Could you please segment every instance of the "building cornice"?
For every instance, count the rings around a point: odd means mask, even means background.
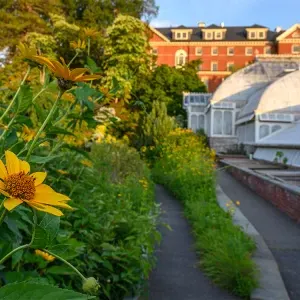
[[[196,41],[176,42],[160,42],[150,41],[150,45],[153,46],[264,46],[273,45],[273,43],[269,41]]]
[[[287,30],[281,34],[276,38],[277,41],[281,41],[291,34],[291,33],[299,28],[300,28],[300,24],[298,23],[299,24],[295,24]]]
[[[298,38],[291,38],[293,39],[289,39],[279,40],[278,43],[280,44],[284,44],[288,43],[286,44],[295,43],[300,43],[300,39]]]
[[[202,76],[217,75],[230,75],[233,73],[229,71],[199,71],[196,73],[200,76],[201,76],[204,75]]]

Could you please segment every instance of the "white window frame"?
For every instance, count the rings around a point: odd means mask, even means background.
[[[182,39],[182,33],[180,32],[176,32],[176,39]]]
[[[245,55],[248,56],[253,56],[253,47],[246,47],[245,50]],[[251,54],[248,53],[248,50],[251,49]]]
[[[258,38],[261,39],[265,39],[265,32],[263,31],[259,31],[258,34]],[[262,33],[262,37],[261,35]]]
[[[203,52],[203,51],[202,47],[196,47],[195,50],[195,55],[198,56],[202,56]],[[200,53],[198,53],[198,50],[200,50]]]
[[[214,34],[216,40],[222,40],[222,32],[215,32],[215,36]],[[221,34],[220,35],[220,36],[217,35]]]
[[[206,32],[205,35],[205,39],[208,40],[212,40],[213,38],[213,33],[211,32]],[[210,34],[210,38],[209,36]]]
[[[250,31],[249,34],[249,38],[252,39],[256,39],[256,32],[254,31]],[[253,35],[253,36],[252,37],[252,35]]]
[[[212,47],[211,50],[211,55],[214,56],[218,56],[218,47]],[[214,50],[217,50],[217,52],[215,55]]]
[[[214,61],[212,61],[211,64],[211,71],[217,72],[218,70],[218,62]],[[214,70],[214,67],[212,66],[216,65],[217,66],[217,70]]]
[[[300,54],[300,44],[296,44],[292,45],[292,53],[295,54]],[[293,50],[296,48],[294,47],[299,47],[299,50],[297,51]]]
[[[234,47],[227,47],[227,55],[229,56],[233,56],[234,54]],[[233,51],[233,52],[231,55],[230,50],[231,48]]]
[[[181,67],[185,65],[186,63],[187,58],[187,54],[186,51],[185,51],[182,49],[178,50],[177,50],[175,54],[175,66],[177,67]],[[177,63],[179,62],[179,58],[183,58],[183,63],[181,64]]]
[[[235,126],[234,122],[235,116],[234,110],[226,110],[214,109],[211,113],[212,120],[211,124],[212,136],[221,137],[230,137],[235,136]],[[232,133],[231,135],[225,134],[224,133],[225,128],[224,123],[224,113],[226,112],[231,112],[232,117],[232,121],[231,125],[232,127],[231,131]],[[222,117],[221,118],[222,132],[221,134],[217,133],[214,133],[214,125],[215,127],[214,120],[215,122],[214,115],[216,111],[217,113],[217,111],[221,112]]]

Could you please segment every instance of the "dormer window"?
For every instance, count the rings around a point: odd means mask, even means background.
[[[178,28],[172,29],[173,37],[173,39],[178,40],[187,40],[189,39],[191,34],[192,34],[192,29],[188,29],[183,27],[184,28]]]
[[[212,39],[213,35],[212,36],[212,32],[207,32],[206,35],[206,39]]]
[[[246,28],[247,34],[247,38],[250,39],[254,40],[255,39],[259,40],[266,39],[267,34],[268,30],[267,28],[260,28],[256,26],[254,27]]]
[[[265,37],[265,33],[263,32],[259,32],[259,37],[260,39],[264,39]]]
[[[256,37],[256,32],[251,32],[250,34],[250,38],[253,39],[257,38]]]
[[[216,32],[215,35],[215,39],[222,39],[222,33],[220,32]]]

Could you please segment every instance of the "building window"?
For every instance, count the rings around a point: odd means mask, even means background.
[[[203,115],[199,115],[198,118],[198,129],[205,129],[205,116]]]
[[[216,62],[212,62],[211,65],[211,70],[214,71],[218,71],[218,63]]]
[[[222,135],[222,122],[223,124],[222,115],[222,111],[214,111],[213,120],[213,134],[220,135]]]
[[[271,132],[273,133],[280,130],[281,128],[281,126],[279,125],[274,125],[273,127],[272,125]]]
[[[234,62],[228,62],[227,65],[227,71],[231,71],[232,73],[234,66]]]
[[[154,55],[158,55],[158,49],[157,48],[153,48],[152,51],[153,56]]]
[[[260,39],[264,39],[265,37],[265,33],[263,32],[259,32],[259,37]]]
[[[212,39],[212,33],[211,32],[207,32],[206,35],[206,39]]]
[[[264,48],[264,53],[267,54],[271,54],[272,52],[272,48],[269,46]]]
[[[245,54],[248,56],[252,56],[253,54],[253,48],[251,47],[247,47],[245,50]]]
[[[214,56],[218,55],[218,48],[216,47],[212,47],[211,50],[211,55],[215,55]]]
[[[215,39],[222,39],[222,33],[220,32],[216,32],[215,35]]]
[[[268,125],[261,125],[259,128],[259,139],[261,139],[269,135],[270,134],[270,130]]]
[[[187,56],[186,52],[183,50],[178,50],[175,55],[175,65],[177,66],[181,66],[185,65]]]
[[[227,50],[227,55],[229,56],[233,56],[234,54],[234,48],[232,47],[228,47]]]
[[[183,32],[185,33],[182,33],[182,38],[185,39],[187,38],[187,33]]]
[[[191,128],[195,133],[197,129],[197,115],[192,115],[191,118]]]
[[[201,56],[202,54],[202,47],[197,47],[196,50],[196,54],[197,56]]]
[[[250,37],[251,39],[255,39],[256,37],[256,32],[250,32]]]
[[[300,45],[293,45],[292,48],[292,53],[295,54],[300,54]]]
[[[182,33],[178,32],[176,34],[176,39],[181,39],[181,34]]]
[[[224,130],[223,134],[226,135],[232,135],[232,130],[233,125],[232,127],[233,124],[232,115],[233,115],[231,111],[224,111],[224,121],[223,132]]]

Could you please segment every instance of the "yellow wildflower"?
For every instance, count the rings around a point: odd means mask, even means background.
[[[30,174],[30,166],[28,162],[21,160],[11,151],[5,151],[6,167],[0,159],[0,191],[6,198],[4,201],[4,207],[10,211],[21,204],[25,203],[35,209],[58,216],[64,215],[61,211],[53,206],[54,206],[70,209],[72,208],[66,203],[70,198],[64,195],[56,192],[49,186],[43,183],[47,175],[46,172],[37,172]]]
[[[34,129],[30,129],[25,125],[23,125],[23,127],[21,137],[24,141],[28,142],[32,140],[35,136],[36,135],[36,131],[32,130]]]
[[[84,160],[82,160],[81,163],[82,164],[88,167],[92,167],[93,165],[93,164],[90,160],[86,159]]]
[[[70,46],[75,49],[78,50],[84,50],[86,48],[86,44],[85,41],[81,41],[79,38],[77,42],[75,41],[70,42]]]
[[[99,35],[99,33],[96,29],[92,28],[84,28],[83,31],[85,36],[88,37],[97,37],[95,36]]]
[[[51,262],[55,260],[55,257],[43,251],[36,249],[35,252],[35,254],[42,257],[43,258],[47,261]]]
[[[56,171],[63,175],[70,174],[68,172],[61,169],[60,169]]]

